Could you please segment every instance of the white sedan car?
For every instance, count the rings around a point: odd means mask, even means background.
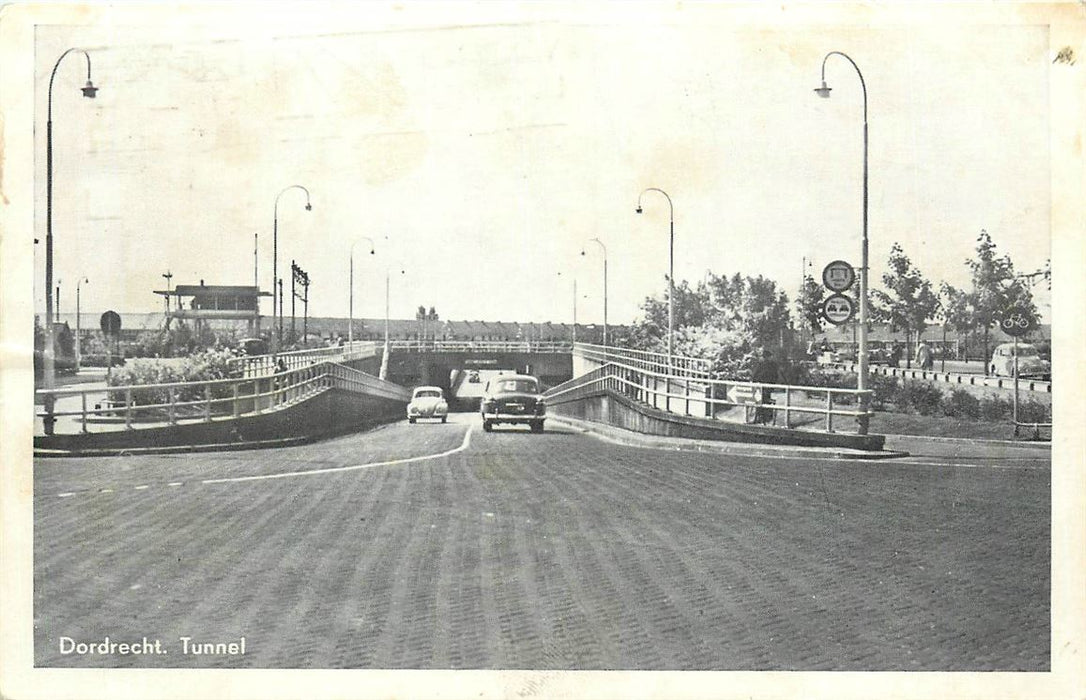
[[[447,422],[448,405],[444,397],[443,391],[440,387],[430,386],[422,386],[414,389],[412,398],[407,408],[407,415],[409,422],[413,424],[420,418],[428,418],[439,419],[443,423]]]

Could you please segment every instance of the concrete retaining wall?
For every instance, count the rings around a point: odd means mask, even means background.
[[[647,406],[611,390],[600,390],[569,401],[555,401],[548,398],[548,412],[555,415],[611,425],[644,434],[695,439],[705,439],[747,443],[759,443],[848,448],[875,451],[883,449],[885,436],[813,432],[769,426],[726,423],[710,419],[673,414]]]
[[[233,419],[224,419],[208,422],[94,433],[41,436],[34,437],[34,449],[75,453],[89,451],[136,449],[162,447],[215,445],[273,440],[315,439],[367,428],[381,423],[401,419],[404,415],[406,403],[335,389],[329,389],[306,400],[272,412]]]

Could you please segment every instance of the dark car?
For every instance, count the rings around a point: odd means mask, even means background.
[[[490,432],[495,424],[528,424],[533,432],[543,432],[545,416],[545,404],[539,379],[528,375],[511,374],[492,377],[486,384],[480,405],[484,431]]]

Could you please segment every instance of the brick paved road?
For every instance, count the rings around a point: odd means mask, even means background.
[[[459,450],[475,417],[457,416],[450,425],[398,425],[305,447],[212,455],[43,460],[35,462],[35,659],[42,666],[819,670],[1046,670],[1049,666],[1049,465],[1043,452],[936,467],[954,457],[930,456],[909,462],[867,463],[736,457],[622,447],[558,430],[535,436],[520,428],[486,434],[474,425],[467,449]],[[115,642],[159,638],[168,655],[60,655],[59,637],[89,642],[108,637]],[[245,656],[182,655],[180,636],[199,641],[246,641]],[[447,452],[436,459],[342,470],[378,461]],[[316,470],[307,476],[205,483],[210,480]]]

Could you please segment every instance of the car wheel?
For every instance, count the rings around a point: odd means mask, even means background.
[[[530,425],[531,432],[535,433],[539,433],[543,432],[544,425],[543,421],[533,421]]]
[[[412,417],[408,419],[410,424],[415,424],[416,422],[416,418]]]
[[[483,423],[483,430],[486,432],[491,432],[492,430],[492,423],[489,421],[484,420]]]
[[[447,416],[441,416],[441,423],[446,423],[447,421]]]

